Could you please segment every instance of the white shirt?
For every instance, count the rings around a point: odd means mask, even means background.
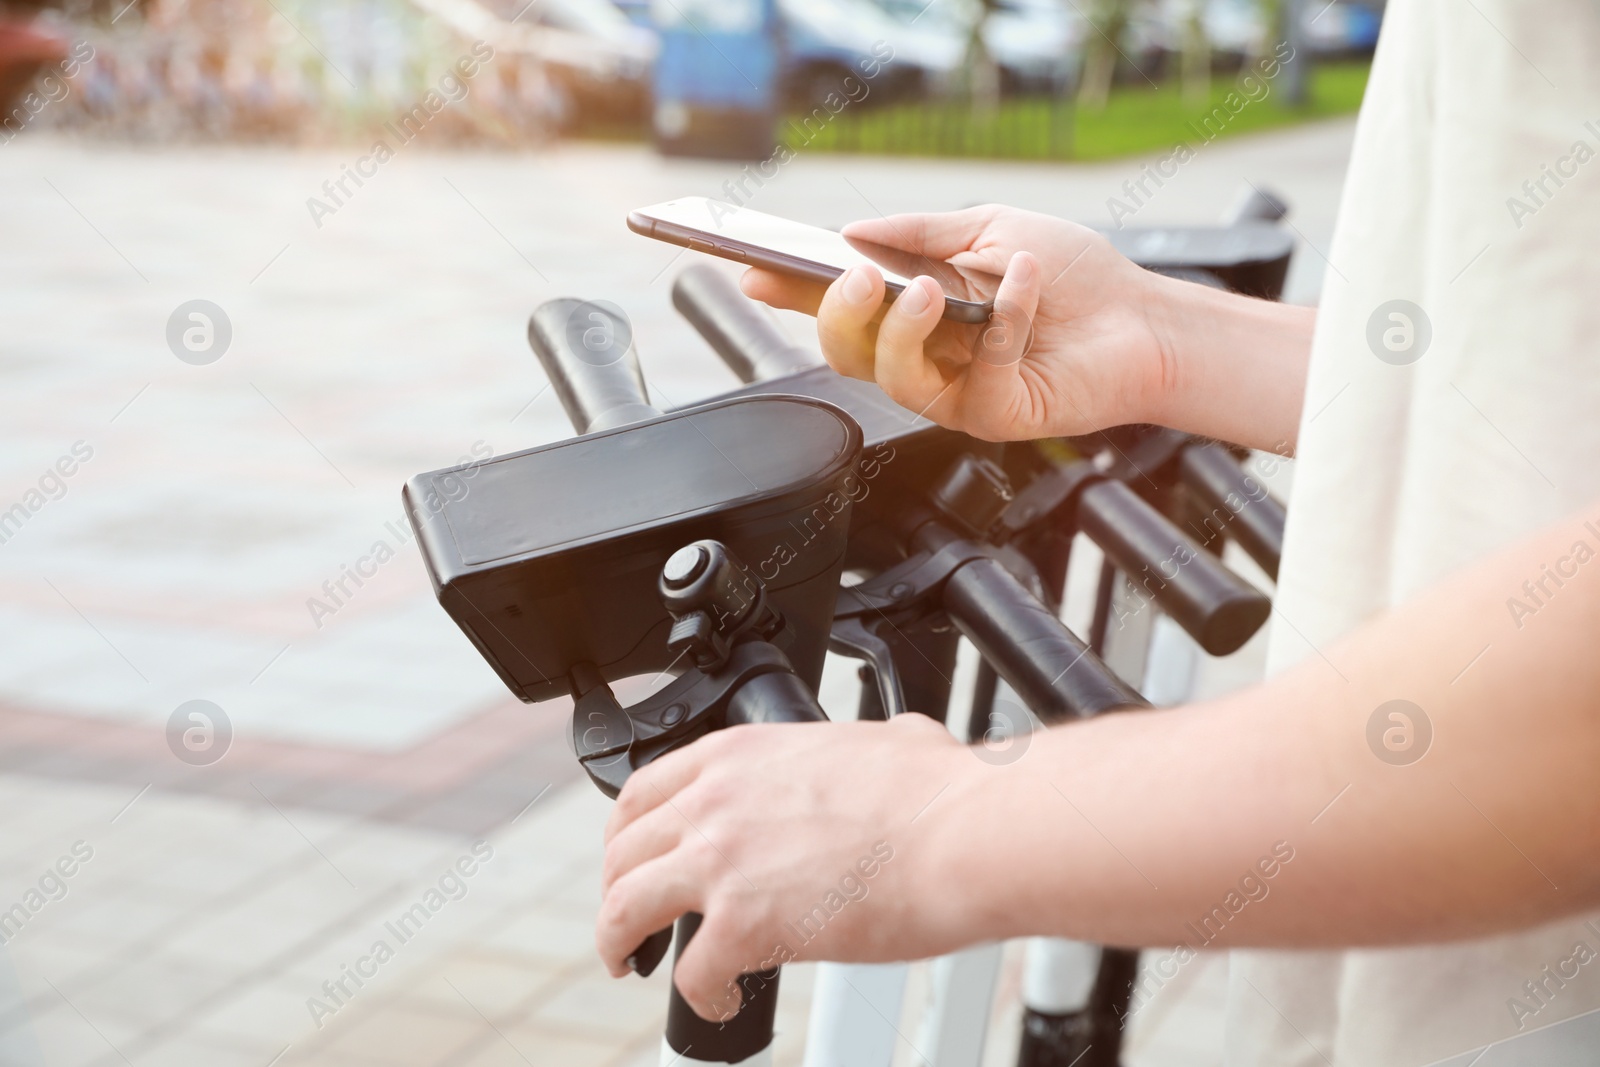
[[[1280,670],[1470,561],[1600,498],[1600,264],[1600,5],[1588,0],[1392,0],[1359,122],[1315,334],[1277,604],[1288,625],[1274,623],[1268,671]],[[1589,964],[1532,1015],[1515,1015],[1509,1001],[1535,1006],[1523,984],[1570,956],[1578,940],[1600,953],[1600,937],[1576,918],[1533,930],[1468,943],[1348,952],[1235,951],[1231,957],[1225,1056],[1228,1067],[1396,1067],[1429,1064],[1600,1007],[1600,960]],[[1379,359],[1367,337],[1373,312],[1393,300],[1412,301],[1431,324],[1431,342],[1413,363],[1383,345],[1405,348],[1406,320],[1379,316]],[[1508,1060],[1519,1041],[1483,1061],[1566,1063],[1549,1052]],[[1505,707],[1506,729],[1518,729],[1518,708]],[[1584,1022],[1565,1028],[1574,1043]]]

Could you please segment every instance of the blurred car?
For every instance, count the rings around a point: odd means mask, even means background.
[[[1303,5],[1302,32],[1309,48],[1317,54],[1370,52],[1376,44],[1384,13],[1384,5],[1381,1],[1341,0],[1337,3],[1319,0]]]
[[[557,115],[564,124],[599,118],[631,123],[642,120],[648,113],[651,67],[658,47],[655,33],[632,22],[611,0],[485,0],[485,6],[498,16],[518,27],[549,30],[573,42],[572,49],[558,47],[539,50],[550,81],[558,97]]]
[[[839,88],[845,75],[860,77],[863,62],[875,63],[874,48],[888,44],[894,57],[871,82],[871,92],[881,100],[897,98],[940,84],[961,66],[965,42],[931,20],[927,25],[911,24],[894,17],[871,0],[778,0],[784,55],[783,94],[790,107],[809,110]]]
[[[937,84],[959,67],[965,44],[935,17],[920,26],[890,14],[872,0],[776,0],[781,50],[780,94],[789,109],[809,110],[839,88],[847,74],[860,78],[863,63],[879,65],[873,46],[887,43],[893,50],[893,58],[871,82],[871,96],[877,100],[903,96]],[[612,0],[612,4],[633,26],[655,29],[651,0]],[[939,6],[962,0],[938,0]]]
[[[1092,30],[1086,18],[1076,9],[1057,0],[998,0],[997,7],[986,19],[983,36],[986,47],[1001,69],[1004,87],[1018,91],[1053,90],[1075,81],[1084,43]]]
[[[1355,54],[1370,51],[1376,43],[1384,6],[1382,0],[1303,0],[1298,6],[1302,41],[1314,55]],[[1237,56],[1261,55],[1271,51],[1268,39],[1273,36],[1260,0],[1203,0],[1200,22],[1213,53]],[[1194,0],[1158,0],[1158,4],[1137,13],[1130,22],[1131,54],[1150,50],[1177,53],[1183,49]]]
[[[877,4],[904,25],[933,27],[960,40],[963,54],[975,20],[983,18],[982,38],[988,53],[1000,69],[1003,89],[1009,92],[1057,91],[1074,80],[1081,60],[1083,43],[1092,30],[1082,12],[1062,0],[995,0],[986,17],[981,4],[970,0],[878,0]]]

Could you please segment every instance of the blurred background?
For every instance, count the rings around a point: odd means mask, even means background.
[[[734,379],[670,307],[669,285],[693,255],[626,231],[630,208],[700,194],[833,228],[860,216],[1001,201],[1102,226],[1213,222],[1248,183],[1281,192],[1298,242],[1287,297],[1315,302],[1382,6],[1347,0],[253,0],[0,3],[0,955],[0,1063],[28,1065],[641,1065],[655,1063],[666,1002],[665,976],[610,982],[591,946],[606,800],[577,771],[563,701],[530,708],[512,697],[438,607],[403,519],[398,489],[411,474],[566,437],[571,431],[525,344],[528,312],[554,296],[607,299],[627,311],[653,397],[676,406],[732,388]],[[1218,972],[1208,960],[1188,967],[1134,1018],[1130,1064],[1220,1064]],[[785,972],[777,1061],[799,1063],[811,974],[803,965]],[[1017,1038],[1017,961],[1012,954],[995,1008],[989,1063],[1007,1063]],[[830,666],[824,703],[846,716],[855,705],[853,668]],[[1254,645],[1213,672],[1212,687],[1238,684],[1256,670]],[[389,924],[430,899],[428,922],[401,941]],[[914,983],[900,1062],[917,1063]],[[797,343],[816,344],[807,319],[783,317]]]
[[[766,157],[776,128],[779,142],[820,150],[1084,160],[1165,147],[1231,90],[1231,78],[1265,59],[1295,53],[1274,107],[1249,116],[1234,133],[1351,111],[1358,105],[1384,5],[1373,0],[778,0],[76,0],[59,0],[38,28],[86,44],[95,57],[70,79],[73,91],[24,123],[141,144],[228,140],[314,145],[357,139],[416,102],[473,42],[488,42],[495,60],[429,134],[433,143],[524,148],[562,137],[652,141],[669,152]],[[856,110],[821,136],[805,137],[804,118],[841,91]],[[12,29],[7,49],[21,71],[29,45]],[[867,94],[842,88],[850,76],[869,84]]]

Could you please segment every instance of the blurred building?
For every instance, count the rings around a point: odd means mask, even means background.
[[[429,122],[430,141],[521,143],[540,140],[560,121],[563,103],[548,74],[546,62],[526,46],[511,22],[468,0],[449,4],[378,0],[148,0],[117,14],[94,8],[47,14],[61,34],[92,48],[92,57],[65,81],[68,91],[34,117],[37,124],[143,141],[234,139],[315,142],[360,138],[421,104],[442,104]],[[452,7],[455,17],[439,18],[440,7]]]

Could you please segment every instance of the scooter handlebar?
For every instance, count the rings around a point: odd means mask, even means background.
[[[1148,702],[1109,668],[997,560],[980,557],[961,566],[945,583],[942,605],[956,625],[1034,714],[1046,723],[1067,721],[1121,708],[1149,707]]]
[[[528,321],[528,340],[579,435],[653,418],[661,413],[649,403],[646,387],[633,345],[630,324],[608,304],[561,297],[538,305]]]
[[[1270,598],[1236,575],[1120,481],[1106,480],[1092,483],[1079,494],[1076,515],[1077,526],[1096,543],[1141,592],[1152,598],[1211,655],[1227,655],[1237,650],[1255,634],[1271,612]]]
[[[697,264],[681,272],[672,286],[673,304],[743,382],[748,384],[785,376],[822,364],[818,356],[786,339],[768,308],[744,296],[729,277],[707,264]]]
[[[1209,515],[1220,517],[1219,525],[1275,581],[1281,556],[1286,519],[1285,507],[1244,471],[1233,455],[1218,444],[1192,446],[1184,450],[1179,466],[1180,476]],[[1210,526],[1210,519],[1202,519],[1205,525]]]

